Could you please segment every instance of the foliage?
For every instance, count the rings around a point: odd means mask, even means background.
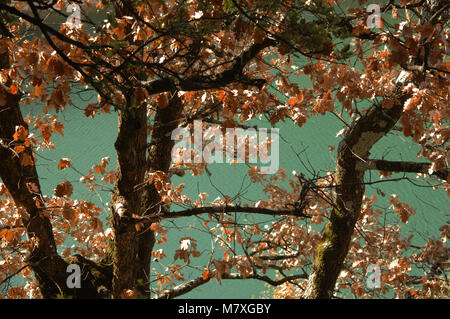
[[[114,188],[106,228],[100,217],[108,212],[89,201],[73,199],[73,185],[68,180],[56,185],[53,196],[44,196],[37,181],[27,182],[28,192],[14,192],[6,187],[6,173],[1,176],[5,183],[0,185],[0,280],[5,298],[39,297],[43,281],[27,258],[48,238],[29,231],[25,224],[36,217],[27,205],[19,204],[19,198],[32,198],[40,219],[51,221],[55,244],[63,248],[68,238],[78,243],[59,252],[64,259],[79,255],[103,265],[110,258],[108,250],[112,249],[114,276],[106,294],[126,298],[142,297],[143,291],[159,298],[178,296],[212,280],[254,278],[275,286],[274,295],[280,298],[309,297],[308,290],[321,289],[314,279],[330,266],[326,249],[348,235],[348,243],[334,248],[343,259],[332,282],[332,296],[367,298],[386,296],[421,298],[448,296],[447,272],[449,225],[439,227],[440,236],[416,245],[414,236],[405,237],[401,227],[415,217],[415,209],[391,193],[387,208],[379,209],[380,197],[388,196],[380,189],[378,196],[364,193],[364,172],[377,169],[382,183],[394,172],[415,173],[420,179],[433,180],[437,188],[450,196],[448,167],[449,161],[450,116],[448,82],[448,5],[443,1],[387,1],[382,5],[383,25],[376,29],[367,28],[366,0],[344,3],[331,0],[275,1],[245,0],[83,1],[82,28],[71,28],[66,22],[55,28],[42,17],[49,9],[64,13],[68,3],[60,1],[0,1],[0,121],[12,121],[1,114],[14,96],[24,105],[40,103],[42,114],[27,117],[9,136],[0,136],[0,149],[8,154],[0,158],[0,165],[10,171],[8,156],[25,169],[36,166],[38,150],[51,148],[54,133],[64,136],[64,126],[57,115],[72,105],[71,96],[86,90],[95,92],[97,100],[82,107],[87,118],[117,111],[120,129],[115,146],[118,157],[118,169],[108,169],[110,159],[105,157],[85,174],[77,171],[71,158],[61,158],[53,169],[72,169],[81,174],[81,182],[91,191]],[[174,185],[171,176],[210,174],[206,163],[172,163],[170,133],[164,132],[165,127],[193,127],[193,120],[201,120],[207,128],[248,127],[249,121],[266,118],[274,127],[281,121],[301,127],[311,118],[333,113],[343,124],[342,141],[336,149],[336,169],[289,175],[281,168],[275,175],[262,175],[257,167],[249,167],[248,174],[253,183],[260,186],[266,196],[248,203],[242,193],[234,197],[227,194],[211,202],[205,192],[192,199],[183,193],[184,184]],[[394,130],[421,147],[416,157],[424,163],[382,161],[368,157],[371,146]],[[200,230],[212,238],[211,251],[200,251],[195,232],[181,239],[172,256],[164,248],[169,232],[163,221],[196,216],[201,222]],[[355,191],[351,202],[342,201],[339,180],[348,173],[363,189]],[[367,268],[372,263],[381,268],[381,288],[367,289]],[[134,265],[148,265],[151,257],[153,264],[167,265],[162,272],[132,270]],[[354,225],[344,236],[332,227],[341,218]],[[20,273],[27,281],[23,287],[8,287],[9,280]],[[108,12],[103,22],[90,20],[88,11]],[[377,110],[390,115],[392,125],[373,115]],[[271,222],[261,226],[257,214],[272,216]],[[127,259],[127,251],[140,251],[134,262]],[[186,269],[196,270],[198,278],[185,278]],[[310,80],[311,87],[300,87],[298,78]],[[351,161],[345,160],[346,145],[354,155]],[[151,234],[147,241],[142,243],[137,234]],[[207,263],[191,265],[200,255]],[[395,212],[398,218],[385,220],[389,212]],[[43,36],[27,36],[31,28]],[[236,222],[237,213],[246,217]],[[182,210],[169,211],[178,205]]]

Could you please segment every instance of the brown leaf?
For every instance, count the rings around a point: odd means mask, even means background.
[[[27,153],[24,152],[20,154],[20,162],[22,166],[30,166],[34,165],[34,162],[32,156],[31,156]]]
[[[55,190],[55,196],[60,197],[66,196],[70,197],[71,196],[73,192],[73,188],[72,184],[68,181],[64,181],[58,185],[57,186]]]
[[[64,203],[62,214],[64,218],[70,222],[72,222],[75,218],[76,216],[74,211],[70,205],[66,203],[65,205]]]

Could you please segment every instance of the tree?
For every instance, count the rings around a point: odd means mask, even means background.
[[[415,173],[448,192],[449,131],[448,84],[448,3],[440,0],[410,1],[388,1],[379,8],[384,19],[364,9],[368,1],[343,3],[319,0],[297,1],[218,0],[202,1],[73,1],[87,10],[79,22],[76,15],[67,16],[65,1],[0,1],[0,76],[0,176],[2,180],[0,209],[2,246],[0,276],[2,285],[20,272],[28,281],[28,287],[10,287],[8,297],[22,297],[35,290],[44,298],[66,297],[89,298],[176,297],[212,280],[257,278],[277,287],[276,294],[283,297],[330,298],[348,288],[359,297],[372,296],[364,277],[370,264],[383,268],[383,286],[375,292],[384,295],[395,289],[397,296],[430,297],[448,293],[444,280],[449,249],[444,245],[450,229],[446,224],[440,228],[441,239],[431,238],[422,246],[413,245],[412,237],[404,238],[395,222],[385,223],[382,210],[376,208],[377,196],[366,196],[367,171],[380,171],[381,182],[410,179],[405,173]],[[210,173],[205,162],[197,162],[184,150],[184,161],[174,162],[172,132],[180,127],[193,129],[200,120],[204,128],[249,128],[248,121],[262,116],[273,125],[285,120],[301,127],[311,116],[332,113],[343,123],[342,138],[336,150],[336,167],[330,172],[313,171],[296,174],[288,182],[290,189],[282,185],[287,176],[283,169],[272,175],[265,175],[255,166],[247,171],[253,183],[261,183],[268,198],[248,203],[242,196],[226,196],[211,202],[202,193],[199,200],[188,198],[170,179],[174,174],[183,177],[187,169],[194,175]],[[99,100],[86,106],[83,113],[88,117],[116,111],[119,125],[116,142],[117,170],[107,171],[108,157],[97,164],[81,179],[92,192],[103,185],[113,184],[109,218],[110,231],[105,231],[99,216],[102,209],[89,201],[72,199],[73,185],[65,180],[56,187],[54,196],[43,196],[36,167],[38,148],[51,148],[52,134],[65,130],[57,115],[71,103],[70,95],[86,89],[95,91]],[[167,254],[154,246],[167,240],[164,221],[190,216],[202,218],[202,228],[225,249],[222,257],[206,263],[198,278],[184,279],[183,266],[173,263],[166,274],[151,274],[150,260],[158,262]],[[418,157],[428,161],[390,161],[370,157],[370,151],[381,138],[398,131],[421,147]],[[194,237],[183,238],[173,256],[187,263],[201,255]],[[392,194],[389,203],[404,224],[414,213],[414,209]],[[81,285],[77,290],[67,286],[69,264],[81,266]],[[19,104],[43,103],[42,115],[24,118]],[[55,29],[43,16],[50,11],[69,20]],[[111,11],[102,23],[92,21],[87,13],[94,8]],[[57,251],[68,237],[81,243],[89,241],[91,246]],[[273,222],[264,230],[253,216],[273,216]],[[310,78],[312,88],[299,87],[294,75]],[[413,264],[424,265],[425,277],[409,273]],[[58,169],[75,169],[68,158],[60,159]],[[35,27],[42,37],[26,37],[28,28]],[[273,142],[273,137],[255,146],[261,151]],[[236,213],[247,217],[247,223],[236,222]],[[404,173],[403,177],[388,179],[392,172]],[[149,288],[153,277],[160,288]],[[367,26],[372,18],[377,28]],[[249,159],[251,148],[243,157]],[[220,225],[211,228],[212,220]]]

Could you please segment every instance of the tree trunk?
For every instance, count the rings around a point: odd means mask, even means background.
[[[154,121],[155,125],[153,129],[152,136],[150,144],[148,160],[148,168],[146,176],[155,171],[160,171],[168,173],[171,163],[171,153],[175,142],[171,138],[172,131],[178,126],[183,105],[181,100],[175,91],[173,95],[169,100],[169,104],[166,108],[157,110]],[[145,282],[148,282],[150,268],[151,254],[155,241],[153,232],[147,229],[139,239],[139,249],[140,269],[139,278],[146,279]],[[158,213],[160,209],[163,209],[160,196],[152,183],[152,185],[146,185],[143,195],[142,209],[143,215],[152,215]],[[148,284],[145,288],[148,290]],[[151,297],[147,293],[146,296]]]
[[[309,278],[307,290],[305,291],[304,298],[331,298],[339,274],[348,251],[355,224],[358,218],[365,189],[364,184],[364,176],[367,166],[364,162],[368,157],[370,150],[375,143],[389,132],[401,116],[406,97],[402,96],[390,110],[384,109],[380,106],[373,106],[366,115],[362,117],[339,144],[335,174],[336,197],[329,221],[326,225],[323,236],[315,254],[312,270]]]
[[[137,282],[137,275],[139,271],[138,242],[139,232],[134,224],[129,221],[134,215],[141,216],[141,197],[146,167],[147,121],[147,110],[145,105],[141,105],[136,108],[129,105],[123,109],[119,110],[118,136],[115,145],[117,153],[117,179],[112,199],[113,227],[114,248],[113,259],[114,272],[113,287],[113,298],[121,298],[125,289],[135,289]],[[129,102],[131,97],[127,96]]]

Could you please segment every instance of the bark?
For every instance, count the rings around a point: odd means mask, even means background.
[[[133,224],[127,221],[134,216],[140,216],[141,212],[141,196],[142,192],[138,186],[143,185],[146,165],[146,154],[141,150],[145,148],[147,141],[147,119],[146,115],[147,111],[145,105],[134,108],[127,104],[127,107],[119,111],[118,136],[115,144],[115,148],[117,152],[117,180],[112,198],[113,228],[114,249],[113,254],[113,266],[114,270],[113,289],[113,298],[121,298],[124,289],[132,289],[136,288],[137,282],[137,275],[139,271],[138,254],[138,240],[139,232]]]

